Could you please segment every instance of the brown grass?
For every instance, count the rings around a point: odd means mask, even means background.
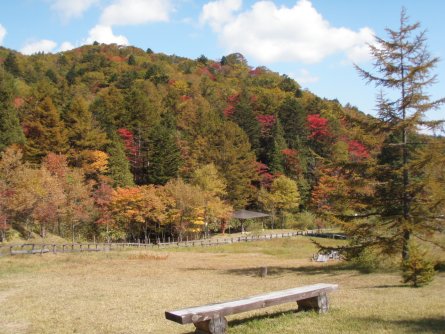
[[[86,254],[53,254],[7,257],[0,258],[0,333],[191,333],[194,329],[193,325],[182,326],[164,319],[164,311],[190,306],[233,299],[254,294],[320,282],[340,284],[339,290],[331,294],[331,311],[322,317],[311,312],[293,314],[296,305],[290,304],[229,317],[229,334],[240,333],[403,333],[442,333],[445,326],[445,274],[441,272],[431,286],[415,290],[401,285],[398,272],[363,275],[353,270],[345,270],[337,262],[321,263],[310,262],[307,255],[314,251],[306,241],[297,238],[292,241],[271,241],[246,244],[243,250],[228,251],[224,247],[206,248],[204,252],[132,251]],[[266,251],[280,247],[298,249],[299,243],[304,251],[291,258],[286,251],[272,251],[270,256]],[[269,266],[269,275],[265,278],[260,277],[258,268],[263,266]]]

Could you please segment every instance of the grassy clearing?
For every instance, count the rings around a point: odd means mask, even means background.
[[[165,310],[226,300],[254,294],[320,282],[340,284],[340,289],[331,294],[331,311],[322,316],[309,312],[294,313],[295,305],[289,304],[229,317],[229,334],[252,333],[389,333],[443,333],[445,326],[445,290],[445,273],[440,273],[432,285],[418,290],[402,286],[398,272],[378,273],[365,275],[345,268],[337,263],[313,263],[308,259],[316,250],[308,239],[302,237],[214,247],[190,248],[172,251],[126,251],[91,254],[51,254],[0,258],[0,333],[193,333],[193,325],[182,326],[164,319]],[[269,276],[261,279],[258,268],[262,266],[269,266]]]
[[[275,239],[256,242],[244,242],[215,246],[200,246],[181,248],[173,248],[168,251],[175,252],[210,253],[241,254],[252,253],[257,254],[270,255],[281,258],[297,259],[310,259],[315,252],[317,251],[314,245],[308,237],[299,236],[292,238]],[[318,239],[324,246],[332,246],[344,243],[343,241],[328,239]]]

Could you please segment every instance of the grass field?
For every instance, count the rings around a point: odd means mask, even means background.
[[[309,260],[315,248],[306,237],[299,237],[214,247],[159,251],[117,251],[93,254],[53,254],[0,257],[0,333],[193,333],[194,325],[183,326],[164,319],[164,311],[184,307],[233,299],[244,296],[321,282],[339,284],[339,290],[330,294],[331,308],[329,313],[321,315],[310,312],[295,313],[296,305],[289,304],[228,317],[230,333],[390,333],[445,333],[445,273],[439,273],[432,284],[424,288],[414,289],[401,285],[398,272],[366,274],[347,269],[338,262],[314,263]],[[269,275],[262,279],[258,273],[261,266],[269,266]]]

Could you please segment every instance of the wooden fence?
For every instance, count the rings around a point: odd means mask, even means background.
[[[5,255],[34,254],[57,253],[90,252],[108,251],[132,248],[153,249],[181,247],[205,247],[245,242],[268,240],[280,238],[288,238],[298,236],[326,237],[327,234],[332,238],[337,238],[344,239],[343,235],[337,234],[329,234],[316,229],[309,231],[300,231],[262,235],[256,235],[242,236],[227,238],[219,238],[192,240],[171,240],[164,242],[159,241],[155,243],[68,243],[64,244],[44,243],[32,243],[20,244],[0,245],[0,256]]]

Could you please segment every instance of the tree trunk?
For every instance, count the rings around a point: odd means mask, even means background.
[[[409,249],[410,231],[407,229],[406,228],[403,232],[403,241],[402,256],[402,260],[406,261],[408,260],[410,255],[409,253]]]
[[[225,231],[227,227],[227,223],[225,219],[222,219],[221,222],[220,226],[221,230],[221,232],[224,236],[225,232]]]
[[[46,224],[44,223],[41,224],[40,236],[44,239],[46,236]]]

